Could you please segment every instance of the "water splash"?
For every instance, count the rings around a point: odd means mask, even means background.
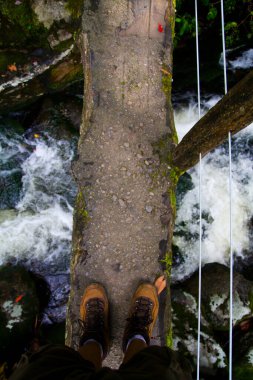
[[[249,68],[253,67],[253,49],[250,49],[243,52],[238,56],[234,59],[227,59],[227,68],[234,71],[234,70],[241,69],[251,69]],[[219,61],[219,65],[223,67],[223,54],[222,52]],[[233,50],[229,50],[229,48],[226,52],[226,53],[230,54],[229,53],[233,52]]]
[[[232,70],[239,69],[248,69],[252,67],[253,67],[253,49],[249,49],[241,54],[240,56],[233,60],[229,60],[229,68],[234,69]]]
[[[73,202],[76,190],[70,174],[70,166],[74,154],[73,143],[66,141],[58,141],[48,136],[37,141],[24,139],[16,136],[6,145],[3,136],[1,153],[3,161],[15,156],[23,148],[25,153],[20,163],[23,175],[21,197],[15,208],[15,213],[5,211],[5,216],[11,216],[0,223],[0,265],[8,262],[21,263],[36,272],[43,273],[67,272],[69,267],[70,249],[71,242]]]
[[[185,135],[194,125],[198,120],[198,105],[196,101],[196,97],[191,93],[186,93],[184,96],[180,98],[180,102],[175,104],[175,112],[174,114],[176,127],[179,141],[181,141]],[[222,98],[217,95],[211,95],[202,99],[201,104],[201,117]]]
[[[217,262],[227,265],[229,260],[229,203],[228,180],[229,173],[228,162],[228,144],[224,143],[204,158],[202,162],[202,179],[203,239],[202,246],[203,264],[211,262]],[[233,229],[233,249],[236,256],[243,256],[245,250],[249,249],[250,244],[248,223],[253,213],[253,167],[252,163],[253,155],[251,147],[253,136],[253,124],[239,133],[232,139],[233,163],[232,173],[233,179],[232,189],[233,203],[232,209]],[[180,201],[176,221],[174,243],[179,249],[182,256],[179,264],[174,267],[172,277],[174,281],[181,280],[188,276],[198,268],[199,240],[198,242],[199,227],[198,222],[199,216],[198,193],[199,179],[197,166],[189,171],[192,182],[192,189],[185,194]],[[196,103],[191,100],[189,105],[176,112],[175,121],[181,139],[198,119]],[[219,98],[209,99],[209,105],[216,102]],[[191,116],[188,124],[187,122],[188,114]],[[201,112],[205,112],[204,106]]]

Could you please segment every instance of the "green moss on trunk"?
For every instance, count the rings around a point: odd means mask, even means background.
[[[84,0],[68,0],[67,5],[66,3],[66,8],[71,14],[74,19],[77,19],[81,17],[83,13],[84,4]]]
[[[89,215],[89,214],[86,208],[86,204],[83,192],[84,191],[80,190],[77,195],[76,199],[75,212],[75,216],[84,226],[88,223],[90,218]]]

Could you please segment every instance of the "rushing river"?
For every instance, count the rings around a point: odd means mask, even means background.
[[[2,209],[0,213],[0,264],[10,263],[20,263],[37,274],[44,275],[50,285],[52,292],[51,306],[56,306],[56,300],[58,297],[58,307],[69,290],[69,269],[72,233],[72,221],[73,205],[76,189],[70,172],[70,168],[74,155],[76,140],[57,140],[46,134],[42,135],[32,134],[27,139],[25,134],[21,134],[5,129],[0,135],[0,151],[1,181],[4,186],[1,191],[7,193],[6,197],[2,196]],[[11,189],[5,184],[17,182],[20,176],[22,188],[10,197],[6,198]],[[52,319],[57,321],[64,319],[65,307],[55,310],[56,314]],[[50,314],[54,314],[51,309]],[[14,174],[17,178],[13,179]]]
[[[229,224],[230,205],[229,182],[229,158],[227,141],[210,153],[202,160],[201,169],[202,180],[201,185],[202,215],[202,251],[203,263],[218,262],[229,266],[230,239]],[[251,239],[250,222],[253,215],[253,123],[232,138],[232,247],[234,256],[243,258],[249,254],[252,249]],[[197,165],[187,173],[191,176],[190,184],[188,180],[188,190],[178,194],[177,216],[174,234],[174,244],[177,249],[172,276],[172,281],[178,281],[190,276],[198,267],[199,251],[199,165]],[[196,95],[188,93],[175,99],[175,121],[179,142],[198,120],[198,108]],[[253,48],[238,55],[230,51],[234,55],[233,59],[227,59],[227,69],[233,72],[237,69],[245,69],[253,67]],[[222,98],[217,95],[210,95],[201,99],[201,117]],[[223,61],[221,54],[220,65]]]
[[[229,168],[228,141],[203,158],[201,167],[202,179],[201,188],[203,227],[202,249],[203,263],[216,262],[229,265],[229,251],[230,247],[229,232]],[[250,220],[253,215],[253,148],[253,123],[232,138],[232,225],[233,251],[236,256],[243,256],[250,252],[250,233],[249,228]],[[175,265],[173,272],[173,280],[181,280],[188,276],[198,268],[199,246],[199,169],[198,165],[188,172],[191,177],[190,189],[183,196],[179,196],[179,201],[174,238],[174,243],[179,249],[182,260],[178,260],[178,265]],[[187,132],[198,121],[198,108],[193,96],[188,93],[189,105],[179,107],[175,113],[175,120],[180,140]],[[202,115],[220,99],[216,96],[211,96],[202,101]]]

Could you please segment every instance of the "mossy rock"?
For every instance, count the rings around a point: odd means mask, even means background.
[[[2,50],[0,56],[0,75],[1,93],[0,112],[6,113],[15,110],[19,110],[31,104],[44,94],[62,91],[71,84],[79,82],[83,77],[83,71],[79,51],[75,45],[75,39],[80,29],[81,16],[83,11],[83,1],[31,0],[16,1],[12,0],[0,0],[0,19],[1,27],[0,46]]]
[[[229,268],[217,263],[206,264],[202,269],[202,280],[203,278],[201,305],[201,345],[202,359],[208,363],[207,367],[214,368],[227,365],[228,351],[229,309]],[[198,309],[198,271],[193,276],[182,283],[173,286],[171,290],[172,297],[173,319],[173,338],[176,343],[175,348],[179,349],[195,360],[196,356]],[[233,330],[233,340],[234,344],[233,355],[233,361],[241,360],[253,345],[253,333],[250,328],[249,331],[243,331],[240,327],[240,323],[252,313],[251,304],[252,290],[253,283],[244,279],[239,273],[234,273],[234,311],[233,316],[237,322]]]
[[[182,174],[184,175],[181,175],[178,181],[176,191],[177,206],[178,208],[180,204],[187,192],[193,189],[194,186],[190,174],[186,173]]]
[[[46,28],[39,21],[31,6],[31,2],[28,0],[23,0],[18,4],[13,0],[0,0],[0,6],[1,30],[0,47],[7,47],[11,46],[16,47],[22,47],[32,45],[48,45],[46,38],[47,34]]]
[[[23,51],[19,52],[10,50],[11,51],[1,51],[0,54],[0,72],[5,73],[8,68],[8,67],[10,64],[21,65],[25,64],[27,60],[27,52]]]
[[[243,364],[245,365],[235,366],[233,369],[233,378],[237,380],[248,380],[253,379],[253,368],[252,364]]]
[[[1,338],[0,345],[0,362],[17,360],[31,338],[36,318],[39,312],[39,301],[37,295],[36,287],[34,281],[29,273],[23,267],[17,266],[2,266],[0,269],[0,334]]]
[[[77,50],[73,49],[67,56],[56,65],[52,64],[49,68],[40,75],[35,75],[28,81],[20,82],[18,86],[12,87],[9,83],[1,93],[0,108],[0,112],[5,113],[22,109],[38,100],[42,95],[59,92],[65,89],[74,83],[79,83],[83,78],[83,69],[80,60],[80,55]]]
[[[22,187],[22,171],[18,169],[17,169],[12,170],[8,173],[10,174],[2,175],[1,174],[0,181],[0,209],[10,209],[15,207],[19,200]]]
[[[32,136],[35,134],[39,134],[49,133],[50,136],[56,139],[70,140],[74,137],[79,137],[79,129],[81,121],[82,107],[82,100],[76,97],[67,95],[55,94],[56,95],[49,96],[43,99],[43,101],[40,106],[40,110],[32,121],[32,125],[29,129],[29,131],[25,136]]]
[[[227,331],[229,327],[229,290],[230,292],[229,284],[230,272],[229,268],[224,265],[217,263],[211,263],[205,265],[202,269],[202,278],[204,282],[204,286],[202,288],[202,313],[205,318],[212,326],[216,330]],[[251,309],[250,298],[253,291],[253,283],[247,280],[241,275],[235,272],[234,273],[234,318],[238,321],[246,315],[253,311]],[[198,271],[191,278],[182,284],[182,288],[196,298],[198,297]]]
[[[172,292],[173,326],[173,348],[179,351],[190,360],[193,366],[195,366],[196,358],[196,352],[198,333],[198,314],[197,301],[195,297],[188,293],[183,291],[179,288],[172,288]],[[213,335],[212,327],[202,316],[201,321],[201,335],[200,339],[201,347],[201,366],[203,365],[211,369],[221,366],[222,367],[225,365],[226,357],[225,353],[222,348],[217,342]]]
[[[24,131],[24,130],[19,122],[14,119],[10,118],[6,118],[1,120],[0,128],[1,130],[1,136],[0,138],[3,151],[7,150],[8,160],[5,160],[6,154],[3,155],[0,160],[0,169],[1,173],[0,178],[0,210],[14,208],[20,199],[20,195],[22,188],[22,170],[21,165],[26,152],[21,153],[17,146],[24,139],[20,136]],[[6,143],[10,141],[10,145],[8,147],[8,143]],[[10,151],[12,153],[9,155]]]
[[[72,34],[79,29],[80,22],[83,11],[83,1],[79,0],[60,1],[54,0],[23,0],[19,2],[12,0],[0,0],[0,14],[1,28],[0,47],[6,47],[24,48],[35,47],[46,47],[50,48],[49,41],[48,37],[55,35],[57,40],[57,32],[65,30]],[[62,42],[60,37],[59,42]]]

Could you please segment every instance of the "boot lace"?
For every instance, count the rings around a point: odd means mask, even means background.
[[[153,305],[152,301],[148,298],[145,297],[141,297],[137,299],[136,298],[134,310],[132,314],[127,320],[129,323],[129,329],[138,330],[147,332],[147,328],[153,321],[151,314],[152,316],[152,309]]]
[[[90,333],[96,333],[102,329],[103,329],[105,321],[104,318],[104,301],[98,298],[94,298],[87,302],[86,307],[86,315],[85,320],[79,320],[80,328],[81,326],[82,335]]]

